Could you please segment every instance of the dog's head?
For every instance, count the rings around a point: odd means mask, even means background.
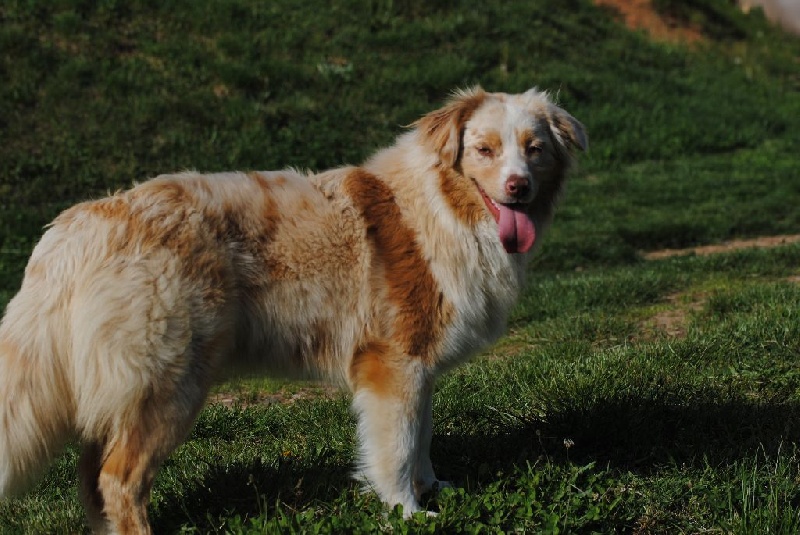
[[[564,178],[575,151],[587,149],[587,139],[583,125],[563,109],[555,105],[544,92],[533,89],[521,94],[488,93],[479,88],[456,93],[444,107],[428,114],[415,123],[426,145],[438,155],[442,165],[455,171],[463,180],[470,181],[485,202],[485,207],[498,224],[499,237],[508,253],[527,252],[535,241],[536,226],[549,223],[554,203],[562,189]]]

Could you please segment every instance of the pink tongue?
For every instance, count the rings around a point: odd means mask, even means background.
[[[528,251],[534,243],[536,236],[534,223],[526,212],[524,206],[511,204],[509,205],[497,204],[500,212],[499,221],[499,236],[507,253],[524,253]]]

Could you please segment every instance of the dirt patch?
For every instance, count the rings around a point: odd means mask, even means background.
[[[684,338],[687,334],[688,312],[683,309],[670,309],[659,312],[654,316],[642,322],[640,325],[641,338],[646,339],[652,339],[659,338],[663,335],[672,338]]]
[[[669,42],[675,42],[698,43],[706,39],[698,27],[688,25],[681,21],[663,15],[654,9],[651,0],[594,0],[597,5],[608,7],[617,12],[621,21],[629,28],[637,30],[643,30],[649,33],[653,39]]]
[[[632,341],[651,341],[666,336],[672,338],[682,338],[686,336],[688,323],[691,313],[701,310],[708,298],[707,294],[691,295],[677,293],[666,297],[669,308],[660,311],[650,317],[639,322],[638,334],[634,335]],[[790,235],[769,236],[750,239],[733,240],[719,244],[679,249],[665,249],[643,253],[643,257],[648,260],[655,260],[679,256],[695,255],[702,256],[722,253],[751,248],[768,248],[800,243],[800,234]],[[800,284],[800,275],[786,277],[788,282]]]
[[[329,385],[321,384],[311,387],[283,388],[277,392],[254,391],[242,392],[222,392],[212,395],[209,399],[209,403],[220,404],[230,407],[236,406],[242,408],[258,405],[271,405],[275,404],[290,405],[302,400],[317,399],[335,399],[340,393],[341,389]]]
[[[768,248],[792,244],[800,242],[800,234],[790,235],[768,236],[759,238],[732,240],[719,244],[678,249],[665,249],[654,251],[645,252],[641,255],[648,260],[655,260],[677,256],[696,255],[701,256],[729,252],[742,249],[751,248]]]
[[[690,294],[679,292],[666,297],[668,308],[660,310],[653,315],[640,321],[636,333],[632,337],[631,342],[647,342],[666,338],[681,339],[687,337],[689,320],[692,314],[701,310],[708,299],[708,295],[704,293]]]

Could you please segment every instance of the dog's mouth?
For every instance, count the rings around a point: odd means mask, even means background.
[[[499,237],[507,253],[525,253],[529,251],[535,242],[536,236],[535,224],[528,212],[528,204],[519,203],[509,204],[498,203],[488,196],[484,190],[476,184],[487,208],[494,218],[498,225]]]

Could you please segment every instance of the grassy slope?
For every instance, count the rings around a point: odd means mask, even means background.
[[[798,523],[796,443],[800,438],[796,419],[800,378],[794,366],[798,350],[800,289],[787,278],[798,274],[799,247],[643,264],[638,250],[800,230],[800,187],[796,149],[800,140],[800,80],[797,76],[798,41],[772,31],[757,17],[743,17],[720,0],[662,1],[657,5],[701,24],[718,41],[695,50],[655,43],[619,27],[608,13],[584,1],[469,4],[453,7],[443,2],[337,2],[330,4],[228,0],[217,2],[42,2],[5,2],[0,13],[0,157],[0,306],[15,292],[27,254],[46,223],[64,206],[161,172],[190,167],[209,171],[235,168],[324,167],[358,162],[457,87],[480,83],[491,90],[520,91],[532,85],[555,90],[564,106],[587,124],[591,144],[534,271],[529,290],[514,315],[511,334],[486,357],[444,379],[436,399],[435,464],[466,487],[438,499],[442,515],[413,529],[512,529],[674,532],[710,529],[792,532]],[[359,495],[347,478],[353,451],[352,420],[344,398],[235,410],[214,406],[204,412],[190,441],[169,461],[156,486],[152,516],[159,531],[268,529],[264,525],[326,532],[403,525],[395,514],[384,520],[372,495]],[[67,452],[32,495],[0,505],[2,530],[77,531],[83,523],[74,488],[74,450]],[[649,327],[657,313],[677,302],[687,311],[686,338],[670,338]]]

